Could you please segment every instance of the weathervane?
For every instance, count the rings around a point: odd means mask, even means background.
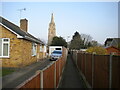
[[[24,9],[18,9],[19,12],[20,10],[20,18],[21,20],[21,15],[22,11],[26,11],[26,8],[22,8]]]

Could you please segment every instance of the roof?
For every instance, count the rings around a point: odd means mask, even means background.
[[[24,31],[20,29],[21,28],[11,22],[0,16],[0,23],[3,23],[1,24],[5,26],[14,32],[15,33],[19,35],[20,37],[21,35],[23,39],[31,41],[36,43],[43,44],[45,44],[43,42],[32,35],[27,32]]]
[[[107,38],[105,42],[105,47],[109,42],[109,46],[114,46],[119,44],[120,42],[120,38]]]

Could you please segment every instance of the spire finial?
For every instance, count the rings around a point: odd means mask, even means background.
[[[51,18],[51,23],[55,23],[54,22],[53,12]]]

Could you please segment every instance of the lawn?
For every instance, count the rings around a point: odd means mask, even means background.
[[[10,74],[16,70],[6,69],[2,69],[0,72],[0,77],[3,76]]]

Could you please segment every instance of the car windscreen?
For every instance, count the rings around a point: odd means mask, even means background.
[[[62,54],[62,52],[60,51],[53,51],[53,53],[58,54]]]

